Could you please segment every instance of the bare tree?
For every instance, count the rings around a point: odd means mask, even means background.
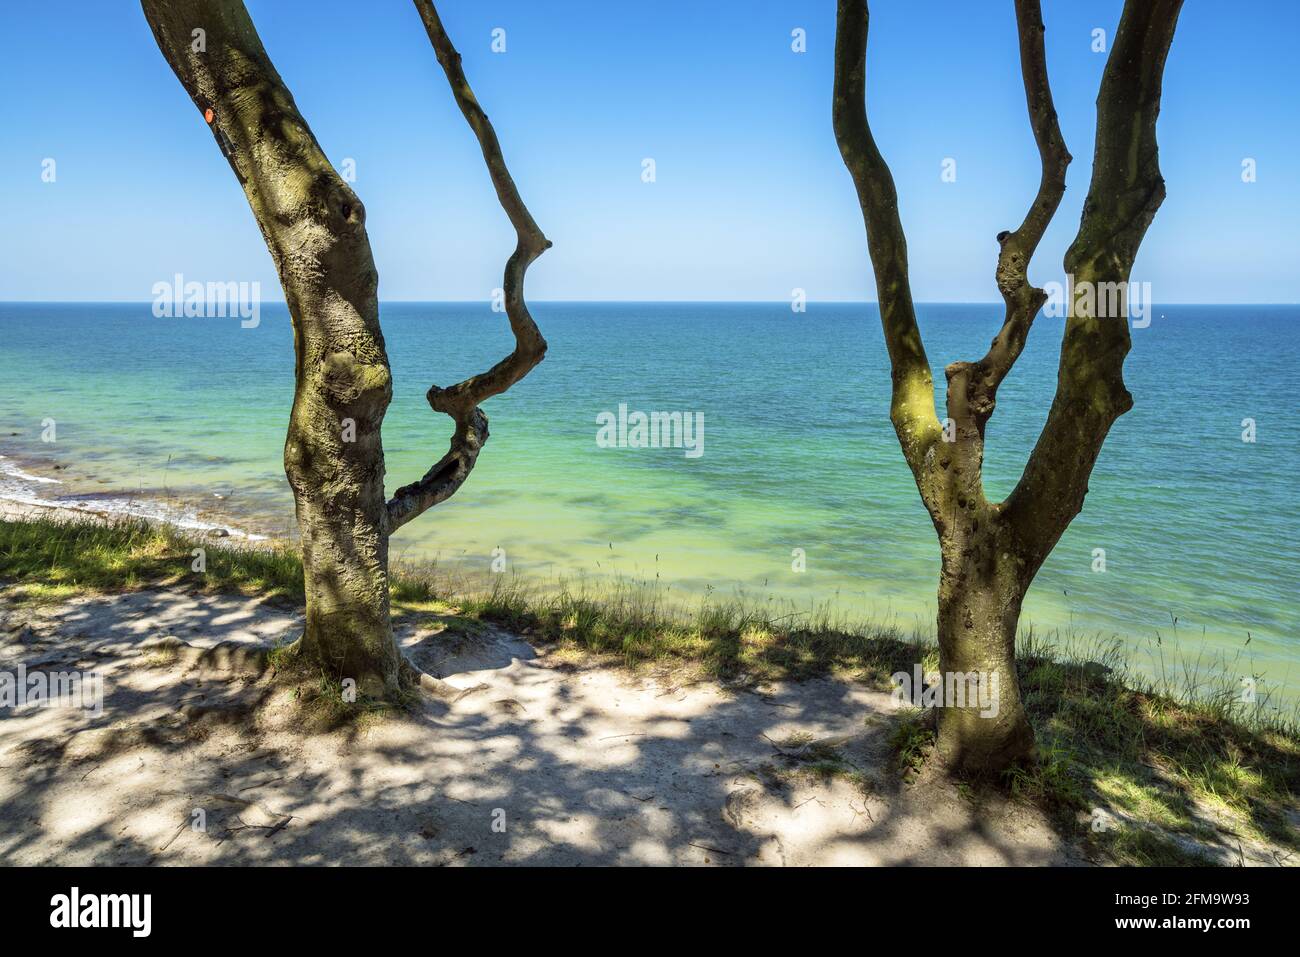
[[[393,531],[452,495],[466,480],[489,433],[480,404],[522,379],[543,357],[547,347],[524,302],[523,285],[527,267],[550,245],[526,209],[506,167],[496,135],[467,82],[455,50],[430,0],[414,0],[455,98],[479,142],[497,195],[518,234],[518,246],[506,265],[503,290],[516,348],[492,369],[447,388],[430,387],[428,404],[455,422],[449,451],[421,478],[385,500],[381,423],[392,394],[390,369],[379,321],[378,278],[365,227],[365,207],[329,162],[272,63],[241,0],[142,0],[143,10],[163,54],[194,103],[241,184],[278,271],[294,327],[296,388],[283,459],[295,499],[306,585],[306,626],[296,653],[336,677],[354,679],[362,693],[388,697],[416,675],[397,649],[389,617],[388,538]],[[426,687],[440,687],[427,676],[419,676]]]
[[[909,284],[906,245],[892,176],[870,133],[865,102],[866,51],[869,14],[866,0],[838,0],[833,121],[839,148],[857,189],[876,280],[880,312],[892,370],[891,421],[939,538],[942,561],[938,598],[938,633],[942,673],[983,676],[1000,694],[995,717],[983,717],[975,705],[939,708],[939,752],[952,768],[994,771],[1033,756],[1034,736],[1020,697],[1015,664],[1015,639],[1023,599],[1036,573],[1084,502],[1091,472],[1111,424],[1134,402],[1122,379],[1122,363],[1130,347],[1126,305],[1110,315],[1095,290],[1126,287],[1138,247],[1166,192],[1158,163],[1156,125],[1165,62],[1182,0],[1127,0],[1099,88],[1093,173],[1077,236],[1064,257],[1065,271],[1074,278],[1060,359],[1057,389],[1048,419],[1017,486],[1003,502],[988,502],[983,491],[982,468],[985,426],[994,409],[997,389],[1020,355],[1033,320],[1048,297],[1028,280],[1027,267],[1062,198],[1070,156],[1062,139],[1049,87],[1040,0],[1015,0],[1021,64],[1030,121],[1041,159],[1041,181],[1035,198],[1019,228],[1000,234],[995,280],[1005,302],[1005,321],[982,360],[947,365],[947,423],[937,418],[932,374],[915,316]]]

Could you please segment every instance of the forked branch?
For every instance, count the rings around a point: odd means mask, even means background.
[[[390,532],[453,495],[468,476],[489,433],[487,417],[479,407],[482,402],[509,389],[541,361],[548,347],[530,314],[524,298],[524,279],[529,265],[551,246],[524,204],[507,167],[495,131],[478,102],[464,74],[460,56],[448,36],[431,0],[415,0],[415,4],[457,103],[478,140],[499,202],[517,231],[517,246],[505,265],[503,285],[506,312],[516,341],[513,352],[487,371],[446,388],[431,386],[426,396],[432,409],[449,415],[456,423],[449,450],[419,481],[399,489],[387,505]]]
[[[906,246],[893,179],[870,133],[865,102],[866,50],[869,16],[866,0],[838,0],[835,57],[834,128],[841,153],[855,184],[864,219],[893,377],[892,420],[923,499],[943,536],[954,508],[988,507],[982,489],[983,429],[994,408],[997,389],[1022,353],[1031,326],[1047,295],[1028,281],[1028,266],[1063,196],[1070,155],[1061,134],[1048,80],[1040,0],[1015,0],[1021,67],[1029,118],[1042,165],[1038,191],[1019,228],[1001,234],[996,280],[1005,302],[1004,322],[983,359],[948,365],[948,415],[956,435],[940,429],[934,409],[932,375],[918,328],[909,286]],[[1157,161],[1155,128],[1164,65],[1182,0],[1127,0],[1100,89],[1093,175],[1078,235],[1064,262],[1077,287],[1127,282],[1138,247],[1165,193]],[[1126,320],[1074,308],[1067,320],[1057,390],[1048,421],[1017,488],[993,512],[1005,519],[1021,546],[1023,566],[1030,578],[1081,506],[1089,475],[1110,426],[1132,403],[1122,381],[1122,362],[1130,344]]]

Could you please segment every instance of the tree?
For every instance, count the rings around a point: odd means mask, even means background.
[[[490,369],[448,388],[430,387],[427,397],[432,410],[450,415],[455,427],[448,452],[419,479],[385,500],[381,424],[392,393],[390,369],[378,315],[378,278],[365,227],[365,207],[329,162],[272,63],[241,0],[142,0],[143,10],[162,53],[198,109],[241,184],[277,268],[293,324],[295,348],[295,393],[284,453],[285,470],[294,495],[305,576],[306,623],[296,654],[338,678],[352,678],[364,694],[390,697],[412,678],[435,691],[441,684],[415,672],[399,652],[391,629],[387,545],[391,533],[456,492],[467,478],[488,435],[488,422],[479,405],[523,378],[543,357],[547,347],[525,304],[523,290],[526,268],[550,245],[524,205],[504,161],[496,135],[467,82],[457,54],[430,0],[414,1],[456,101],[477,138],[499,200],[518,233],[517,247],[504,267],[505,309],[516,341],[513,352]]]
[[[937,623],[941,670],[945,676],[978,674],[999,694],[995,717],[973,704],[938,708],[938,751],[952,769],[992,772],[1033,757],[1035,739],[1020,696],[1015,664],[1015,639],[1023,598],[1040,567],[1083,504],[1088,480],[1110,427],[1134,403],[1122,379],[1122,363],[1130,347],[1126,302],[1111,311],[1097,290],[1125,289],[1138,247],[1166,193],[1157,158],[1156,126],[1163,71],[1182,0],[1127,0],[1100,83],[1092,177],[1077,235],[1064,258],[1065,272],[1074,279],[1061,349],[1056,393],[1044,428],[1016,487],[1003,502],[988,502],[982,486],[983,433],[995,406],[996,391],[1020,355],[1035,316],[1048,298],[1027,279],[1028,265],[1061,200],[1070,156],[1061,135],[1048,81],[1040,0],[1015,0],[1021,66],[1030,122],[1041,160],[1040,188],[1019,228],[1000,234],[995,280],[1005,302],[1005,319],[984,358],[947,365],[946,423],[937,418],[933,380],[911,300],[905,239],[892,175],[871,134],[864,99],[869,12],[866,0],[838,0],[833,113],[834,133],[860,202],[892,373],[891,422],[940,541],[941,561]]]

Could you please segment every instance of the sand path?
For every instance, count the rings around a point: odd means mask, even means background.
[[[157,590],[76,599],[35,609],[14,604],[0,588],[0,669],[97,670],[105,681],[103,714],[72,708],[0,710],[0,864],[604,864],[967,865],[1083,863],[1036,810],[988,798],[976,808],[943,779],[904,785],[886,765],[894,711],[887,695],[830,678],[740,691],[709,682],[676,687],[671,679],[614,667],[576,665],[493,628],[470,636],[404,628],[400,640],[420,666],[471,692],[450,705],[426,698],[410,717],[388,718],[327,733],[304,734],[295,704],[239,653],[294,635],[301,619],[292,609],[249,598]],[[849,772],[823,778],[814,760],[829,753]]]

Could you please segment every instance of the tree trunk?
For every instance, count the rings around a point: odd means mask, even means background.
[[[1022,353],[1032,323],[1048,296],[1028,281],[1028,266],[1061,201],[1070,157],[1062,136],[1048,80],[1040,0],[1015,0],[1022,73],[1030,122],[1040,155],[1041,175],[1037,194],[1020,227],[995,236],[1000,248],[995,278],[1006,307],[1003,325],[983,359],[947,365],[947,419],[937,419],[931,372],[912,304],[905,239],[892,175],[872,136],[865,107],[868,0],[837,0],[833,118],[835,136],[861,205],[892,373],[891,417],[904,455],[940,538],[942,564],[937,624],[944,691],[983,681],[990,700],[974,705],[943,695],[938,710],[938,750],[950,768],[994,772],[1034,756],[1034,738],[1020,696],[1013,652],[1020,610],[1029,584],[1082,505],[1094,463],[1112,423],[1133,405],[1122,379],[1122,363],[1130,345],[1126,315],[1106,316],[1079,305],[1099,283],[1127,284],[1137,249],[1165,194],[1155,137],[1163,71],[1182,0],[1126,0],[1100,88],[1093,174],[1078,235],[1065,257],[1066,272],[1082,284],[1070,293],[1075,307],[1066,323],[1056,397],[1020,482],[1002,504],[987,502],[982,475],[985,427],[994,410],[998,388]]]
[[[518,246],[506,264],[503,288],[516,347],[510,355],[485,372],[450,387],[429,389],[430,406],[453,417],[456,426],[449,452],[420,480],[399,490],[393,501],[385,501],[381,424],[391,397],[391,374],[379,323],[376,270],[366,232],[364,206],[328,161],[272,63],[241,0],[142,0],[143,10],[161,50],[238,178],[277,268],[293,324],[295,348],[295,394],[284,454],[285,470],[295,498],[305,579],[306,627],[298,648],[299,659],[338,680],[353,679],[362,694],[389,697],[398,691],[407,670],[392,634],[388,584],[388,537],[395,529],[453,494],[466,479],[489,432],[479,403],[508,389],[541,361],[547,347],[524,302],[523,285],[527,266],[550,245],[524,205],[505,164],[497,137],[465,78],[460,59],[429,0],[415,2],[455,98],[479,142],[496,192],[518,235]],[[421,687],[441,693],[448,689],[428,676],[418,676]]]
[[[285,448],[285,468],[295,499],[306,587],[306,623],[299,654],[339,679],[353,678],[360,693],[388,697],[398,690],[400,656],[391,630],[388,583],[388,534],[380,426],[391,395],[390,375],[372,292],[360,311],[349,308],[331,309],[327,303],[294,303],[295,326],[312,334],[297,333],[298,355],[295,398]]]
[[[295,348],[295,395],[283,460],[295,498],[305,575],[306,627],[299,649],[304,661],[338,679],[353,679],[362,693],[387,694],[397,690],[400,658],[390,627],[387,570],[387,521],[380,426],[391,395],[391,378],[378,316],[378,278],[366,232],[364,206],[330,164],[272,64],[241,0],[143,0],[143,9],[163,53],[194,102],[240,182],[276,265],[293,324]]]
[[[938,710],[937,751],[948,767],[967,772],[997,772],[1034,757],[1034,735],[1022,703],[1015,664],[1015,641],[1025,588],[1019,578],[1019,569],[1013,555],[1001,546],[996,535],[989,534],[959,543],[946,539],[942,544],[942,568],[938,599],[938,634],[942,685],[968,690],[964,701],[943,700]],[[981,694],[973,701],[971,693],[978,685]]]

